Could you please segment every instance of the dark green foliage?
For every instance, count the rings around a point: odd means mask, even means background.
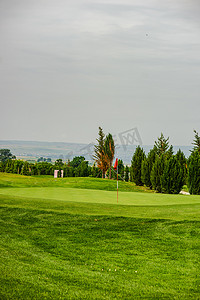
[[[6,162],[5,172],[8,173],[12,173],[13,171],[14,164],[14,160],[8,159]]]
[[[183,169],[181,166],[181,165],[176,156],[172,156],[170,159],[166,160],[164,168],[163,174],[161,177],[161,183],[162,191],[163,193],[174,194],[178,194],[181,190],[183,186],[184,182],[184,176]]]
[[[125,171],[125,181],[128,182],[129,180],[129,173],[130,171],[128,166],[126,164]]]
[[[155,161],[155,162],[152,168],[151,175],[151,181],[152,187],[155,191],[160,192],[162,192],[162,188],[161,179],[164,171],[165,163],[165,158],[163,153],[162,155],[158,156],[157,154]]]
[[[98,167],[97,168],[95,163],[94,163],[91,169],[91,176],[94,177],[102,177],[101,174],[102,176],[101,171]]]
[[[75,177],[85,177],[89,176],[89,174],[88,161],[82,161],[78,167],[76,168],[75,169]]]
[[[143,184],[143,182],[141,176],[142,162],[145,158],[145,154],[143,149],[139,146],[137,146],[137,147],[134,154],[132,159],[130,173],[131,171],[131,181],[135,182],[136,185],[142,186]]]
[[[174,150],[173,152],[173,146],[171,145],[169,149],[166,151],[165,155],[166,159],[170,159],[173,155]]]
[[[24,162],[21,160],[16,160],[14,161],[13,172],[11,173],[17,174],[21,174],[21,170]]]
[[[0,172],[5,172],[5,165],[7,165],[3,162],[0,162]]]
[[[160,156],[165,153],[166,153],[167,149],[168,151],[169,145],[169,137],[166,139],[163,134],[162,132],[161,135],[158,139],[159,140],[155,141],[155,146],[154,146],[156,150],[156,153]]]
[[[78,166],[86,159],[82,156],[76,156],[76,158],[75,156],[71,162],[70,161],[70,166],[74,168],[80,167]]]
[[[199,151],[194,151],[190,156],[188,162],[189,160],[188,173],[188,185],[190,194],[195,194],[199,195],[200,193],[200,154],[197,152]]]
[[[148,175],[150,175],[149,172],[149,166],[147,158],[145,158],[142,162],[141,173],[141,177],[143,184],[147,186],[151,186],[150,176]]]
[[[57,159],[55,162],[55,166],[58,168],[62,168],[64,164],[61,158]]]
[[[171,156],[172,158],[173,152],[173,148],[172,144],[169,148],[169,137],[167,138],[165,138],[162,132],[160,137],[159,137],[157,141],[155,141],[154,149],[157,155],[160,156],[163,154],[165,155],[168,160]]]
[[[34,175],[52,175],[53,173],[53,165],[51,163],[45,162],[40,162],[35,164],[35,169],[36,167],[37,173]],[[32,166],[31,170],[33,168]]]
[[[74,165],[78,165],[78,167],[72,167],[70,163],[66,164],[63,163],[62,159],[58,159],[55,163],[55,165],[52,164],[44,161],[34,163],[30,163],[26,161],[18,160],[8,160],[4,162],[0,162],[0,172],[12,173],[16,174],[27,175],[52,175],[54,174],[54,170],[64,171],[64,177],[72,177],[74,176],[79,177],[84,177],[88,176],[92,174],[92,168],[88,165],[88,161],[87,160],[86,162],[84,157],[76,157],[74,161],[76,161]],[[99,170],[98,167],[97,169],[96,167],[96,174]],[[61,172],[59,172],[60,176]]]
[[[31,175],[31,172],[30,165],[26,160],[23,164],[23,166],[21,172],[22,175],[29,175],[27,176]]]
[[[74,177],[74,168],[67,165],[67,166],[64,167],[64,177]]]
[[[194,140],[192,144],[194,145],[193,150],[194,151],[198,151],[199,155],[200,153],[200,137],[197,131],[195,129],[194,131],[195,135]]]
[[[141,173],[142,171],[141,179],[142,177],[142,182],[148,187],[152,188],[151,177],[151,173],[153,166],[154,163],[156,158],[156,151],[155,147],[149,151],[147,158],[144,159],[142,163],[142,168]]]
[[[37,162],[51,162],[51,158],[45,158],[42,157],[38,158]]]
[[[123,181],[124,177],[124,165],[122,160],[120,158],[118,161],[118,170],[119,178],[118,176],[119,180],[122,179]]]
[[[183,173],[184,180],[184,184],[188,183],[187,182],[187,160],[183,152],[179,149],[176,154],[177,155],[175,155],[177,159],[180,163]]]
[[[5,162],[10,159],[14,159],[17,158],[13,155],[12,154],[9,149],[0,149],[0,162]]]

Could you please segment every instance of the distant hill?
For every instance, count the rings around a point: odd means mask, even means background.
[[[92,143],[88,144],[73,143],[55,142],[49,142],[27,141],[4,140],[0,140],[0,148],[6,148],[10,149],[13,154],[17,156],[17,158],[21,158],[29,160],[36,160],[40,157],[51,158],[53,161],[61,157],[64,161],[71,160],[75,156],[83,156],[92,163],[93,159],[92,158],[94,145]],[[116,150],[116,157],[117,157],[123,160],[124,164],[130,164],[134,152],[137,145],[117,145]],[[187,158],[189,157],[192,146],[174,146],[174,152],[176,153],[179,148],[183,151]],[[153,147],[152,145],[141,145],[147,154]]]

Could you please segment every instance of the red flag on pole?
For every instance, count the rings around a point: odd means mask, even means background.
[[[117,157],[114,165],[114,169],[117,170],[118,163],[118,159]]]

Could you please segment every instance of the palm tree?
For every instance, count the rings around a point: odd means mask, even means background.
[[[104,148],[105,150],[105,156],[109,169],[109,177],[111,180],[111,170],[113,159],[114,159],[115,149],[114,141],[112,136],[110,133],[106,136]]]

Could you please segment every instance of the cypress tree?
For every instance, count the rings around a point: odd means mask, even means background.
[[[129,180],[129,168],[127,165],[125,168],[125,181],[128,182]]]
[[[122,180],[125,178],[124,177],[124,165],[122,160],[120,158],[118,161],[118,168],[119,180],[123,179]],[[115,179],[116,177],[116,172],[115,174]]]
[[[143,148],[142,148],[139,146],[138,145],[133,156],[131,163],[131,170],[130,168],[131,176],[131,181],[135,182],[136,185],[142,186],[143,184],[143,182],[141,176],[142,163],[145,158],[145,154]]]
[[[161,185],[162,191],[163,193],[174,194],[178,194],[181,190],[183,186],[184,182],[184,174],[181,165],[176,156],[172,156],[170,159],[166,160],[164,168],[163,174],[161,177]]]
[[[199,151],[195,151],[190,155],[189,159],[188,174],[188,185],[190,194],[196,194],[200,195],[200,156],[198,152]]]
[[[183,152],[179,149],[176,154],[177,155],[175,155],[181,166],[183,173],[184,180],[184,184],[186,184],[187,178],[187,160]]]
[[[141,177],[143,182],[146,186],[151,188],[152,190],[151,175],[152,168],[156,158],[156,152],[155,148],[154,148],[149,151],[147,158],[144,159],[142,163],[142,168],[141,173],[142,171],[142,175]]]
[[[151,173],[151,181],[152,187],[155,191],[160,192],[162,192],[162,187],[161,180],[164,170],[165,162],[165,158],[163,153],[161,156],[156,155],[155,163],[153,165]]]

